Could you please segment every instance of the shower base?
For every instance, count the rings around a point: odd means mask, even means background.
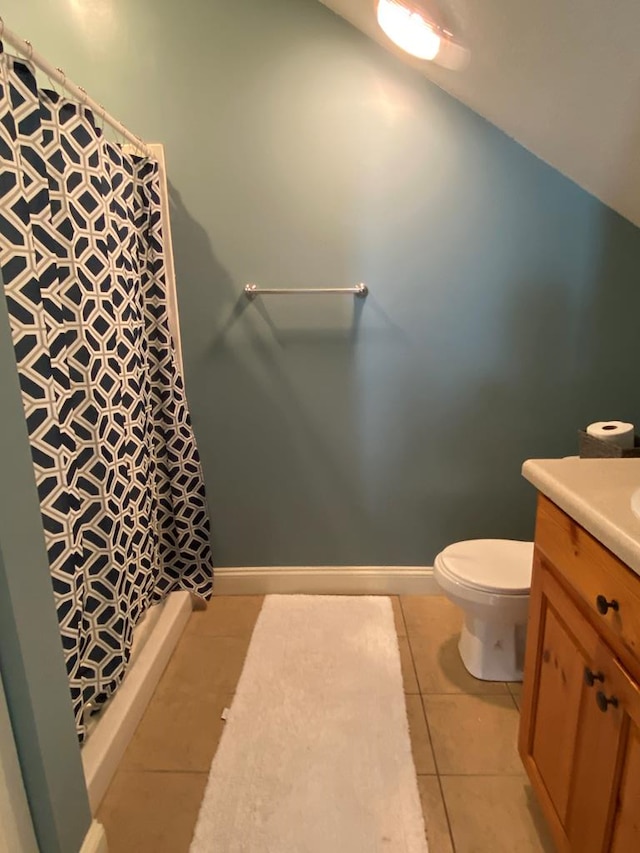
[[[88,727],[87,738],[81,750],[84,772],[92,813],[95,814],[171,655],[192,612],[191,595],[187,592],[174,592],[163,602],[149,609],[135,631],[131,662],[124,681],[102,711]]]

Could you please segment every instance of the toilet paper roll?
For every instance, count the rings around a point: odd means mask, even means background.
[[[613,443],[617,444],[624,449],[629,449],[634,447],[634,435],[635,429],[633,424],[619,421],[609,421],[605,422],[596,422],[589,425],[585,431],[590,435],[596,437],[608,443]]]

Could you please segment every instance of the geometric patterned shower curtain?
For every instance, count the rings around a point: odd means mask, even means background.
[[[201,468],[169,325],[157,162],[129,154],[103,137],[90,110],[51,91],[37,89],[34,69],[27,61],[0,54],[0,263],[30,441],[62,640],[79,738],[83,741],[87,712],[114,693],[126,671],[135,625],[146,609],[174,589],[188,590],[206,598],[211,594],[212,576],[208,515]]]

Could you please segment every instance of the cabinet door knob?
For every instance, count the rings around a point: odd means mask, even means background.
[[[613,599],[609,602],[604,595],[598,595],[596,599],[596,605],[598,610],[601,615],[606,615],[609,609],[616,611],[620,610],[619,609],[619,604],[617,600]]]
[[[596,700],[599,708],[602,712],[606,712],[609,705],[612,705],[614,708],[618,706],[618,701],[616,697],[607,697],[604,692],[598,691],[596,695]]]
[[[585,667],[584,672],[584,681],[587,686],[592,687],[596,681],[604,682],[605,678],[603,672],[593,672],[589,667]]]

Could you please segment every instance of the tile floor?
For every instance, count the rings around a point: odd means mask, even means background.
[[[553,849],[518,756],[516,746],[520,685],[482,682],[471,677],[462,666],[456,646],[461,614],[443,597],[392,597],[400,650],[410,730],[430,853],[552,853]],[[110,853],[184,853],[188,850],[209,770],[224,724],[219,716],[232,700],[263,597],[214,597],[207,610],[193,614],[96,816],[106,827]]]

